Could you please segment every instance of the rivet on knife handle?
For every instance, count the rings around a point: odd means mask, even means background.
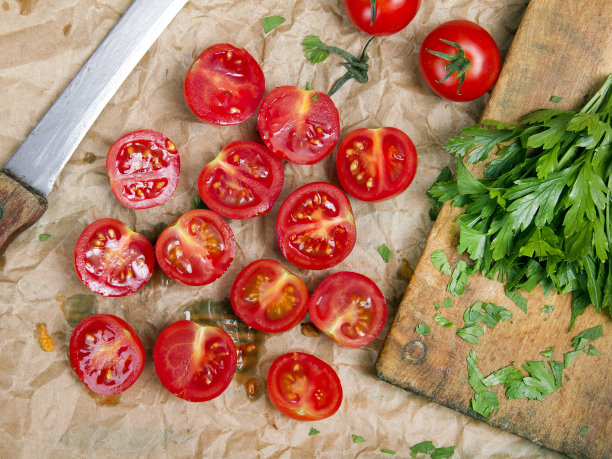
[[[39,219],[45,211],[47,207],[47,200],[43,195],[16,177],[9,171],[5,169],[0,169],[0,255],[4,250],[9,242]]]

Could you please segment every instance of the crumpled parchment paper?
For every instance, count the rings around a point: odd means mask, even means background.
[[[553,452],[386,384],[373,376],[374,362],[432,225],[425,192],[443,167],[453,162],[441,146],[462,128],[477,121],[487,97],[465,104],[447,102],[431,92],[419,76],[417,59],[420,43],[435,26],[450,19],[465,18],[478,22],[490,32],[505,55],[525,8],[524,0],[424,0],[416,19],[399,34],[373,41],[369,84],[348,83],[333,98],[340,112],[342,135],[358,127],[394,126],[405,131],[418,147],[419,169],[412,186],[399,197],[374,205],[351,199],[359,235],[354,252],[337,267],[324,271],[304,271],[285,261],[276,244],[275,217],[282,200],[298,186],[319,179],[337,184],[333,155],[315,166],[285,165],[285,186],[271,213],[252,220],[229,222],[237,237],[237,255],[228,273],[211,285],[199,288],[180,285],[157,271],[149,285],[130,297],[110,299],[94,295],[80,283],[73,266],[73,249],[80,232],[96,218],[115,217],[148,236],[189,209],[197,190],[197,175],[224,145],[236,140],[258,140],[255,117],[239,126],[217,127],[201,123],[189,112],[182,95],[183,76],[195,57],[207,46],[225,41],[247,49],[263,67],[267,92],[279,85],[312,83],[313,88],[326,92],[343,71],[336,56],[315,66],[304,59],[300,43],[306,35],[317,34],[327,43],[358,54],[369,37],[355,29],[345,15],[341,1],[193,0],[174,19],[120,88],[73,155],[49,195],[49,209],[38,223],[15,240],[0,261],[0,457],[215,457],[387,457],[380,448],[397,451],[397,457],[409,457],[411,445],[429,439],[437,446],[456,445],[455,457],[559,457]],[[306,337],[299,327],[278,336],[245,335],[258,345],[224,395],[199,405],[173,397],[157,380],[151,352],[158,333],[171,322],[184,318],[185,309],[206,320],[226,299],[235,276],[247,263],[263,257],[274,258],[303,278],[311,291],[330,273],[351,269],[373,278],[388,299],[389,319],[381,336],[363,349],[342,348],[324,336]],[[130,4],[130,0],[0,0],[0,165],[4,164]],[[141,378],[122,395],[103,399],[89,392],[72,371],[67,357],[68,339],[76,322],[94,312],[116,314],[126,319],[140,335],[146,350],[147,361]],[[178,190],[164,206],[136,212],[121,205],[112,195],[105,169],[106,152],[115,139],[130,131],[146,128],[162,131],[180,148],[182,167]],[[337,369],[345,392],[342,407],[332,418],[312,423],[292,421],[275,410],[265,395],[265,379],[272,360],[290,350],[311,352]],[[288,21],[265,37],[260,18],[278,14]],[[261,397],[248,399],[243,383],[251,377],[258,379]],[[45,324],[55,349],[45,352],[39,342],[39,324]],[[385,242],[394,253],[386,265],[375,249]],[[366,442],[353,444],[351,434],[362,436]],[[37,236],[44,233],[52,236],[42,243]],[[307,435],[312,426],[321,432],[315,436]]]

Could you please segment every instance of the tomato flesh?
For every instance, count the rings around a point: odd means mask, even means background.
[[[368,344],[378,336],[385,324],[387,312],[386,301],[380,290],[372,280],[365,276],[357,273],[345,271],[333,274],[324,280],[314,291],[309,302],[309,314],[315,326],[341,345],[352,347],[358,347]]]
[[[198,286],[209,284],[224,274],[233,260],[235,253],[235,238],[233,232],[227,223],[218,215],[210,210],[196,209],[185,213],[163,231],[158,238],[155,247],[155,256],[161,269],[172,278],[184,284]]]
[[[333,368],[323,361],[312,355],[298,352],[281,355],[272,363],[268,375],[267,386],[269,398],[275,407],[284,414],[294,419],[309,421],[324,419],[334,414],[341,406],[343,394],[340,380]]]
[[[300,323],[306,313],[308,305],[308,292],[306,286],[302,280],[288,271],[278,262],[268,259],[263,259],[254,262],[246,266],[238,275],[233,285],[230,298],[234,311],[247,325],[258,330],[269,333],[278,333],[286,331]]]
[[[371,0],[344,0],[344,6],[349,18],[357,28],[368,34],[378,36],[383,36],[397,33],[408,25],[416,15],[420,7],[421,0],[376,0],[376,12],[373,25],[372,23]]]
[[[282,162],[274,156],[262,145],[247,141],[236,141],[223,148],[217,157],[203,168],[198,181],[199,192],[203,201],[209,208],[225,218],[234,219],[246,219],[269,212],[280,194],[284,180],[284,172]]]
[[[131,387],[142,373],[145,358],[143,346],[136,332],[122,319],[114,315],[98,314],[89,317],[80,322],[72,333],[69,345],[69,355],[72,367],[81,381],[92,391],[101,395],[112,395],[120,393]]]
[[[186,76],[184,87],[184,95],[187,103],[192,112],[200,119],[209,123],[219,125],[230,125],[242,123],[254,114],[265,92],[265,80],[264,75],[259,65],[255,60],[245,49],[237,48],[230,44],[217,44],[205,49],[193,63]]]
[[[178,397],[191,402],[198,402],[210,400],[220,395],[229,385],[235,373],[237,364],[237,354],[235,346],[230,336],[220,328],[211,326],[204,326],[188,320],[183,320],[174,323],[165,328],[159,336],[154,346],[154,356],[155,370],[163,386]]]
[[[339,113],[334,103],[328,96],[321,92],[306,90],[293,86],[282,86],[271,91],[263,100],[258,116],[258,126],[261,137],[271,152],[281,158],[297,164],[313,164],[320,161],[331,153],[338,143],[340,130]]]
[[[106,166],[112,191],[115,196],[123,205],[135,209],[141,209],[148,208],[162,204],[170,198],[177,187],[180,170],[180,160],[179,153],[174,143],[162,134],[151,130],[142,130],[129,133],[117,140],[111,147],[107,155]]]
[[[373,202],[389,199],[402,193],[411,183],[415,177],[417,166],[417,156],[416,149],[410,138],[399,129],[388,127],[377,129],[358,129],[349,133],[343,140],[339,148],[336,161],[338,177],[343,188],[350,194],[356,198],[364,201]]]
[[[421,46],[419,54],[419,66],[420,72],[428,86],[438,95],[448,100],[461,102],[474,100],[489,91],[496,81],[500,70],[500,56],[498,48],[494,40],[486,30],[477,24],[466,20],[454,20],[442,24],[434,29],[425,39]],[[456,72],[446,79],[447,71],[444,67],[450,62],[432,54],[427,50],[453,55],[458,54],[458,49],[440,40],[446,40],[460,45],[471,65],[465,73],[465,78],[459,89],[459,80]]]
[[[150,278],[153,272],[155,264],[155,256],[150,242],[142,235],[134,232],[119,220],[107,218],[93,222],[82,232],[77,241],[74,253],[74,262],[77,273],[82,282],[92,291],[104,296],[117,297],[131,294],[143,287]]]
[[[289,195],[283,203],[278,213],[276,226],[277,232],[277,240],[281,251],[290,262],[302,268],[318,270],[335,266],[347,257],[354,247],[356,240],[356,230],[353,213],[349,200],[341,190],[333,185],[323,182],[314,182],[301,187]]]

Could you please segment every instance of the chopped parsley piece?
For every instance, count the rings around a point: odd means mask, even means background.
[[[563,99],[563,97],[555,96],[554,95],[550,97],[550,101],[554,103],[558,103],[562,101]]]
[[[319,94],[317,93],[316,93],[312,96],[312,100],[315,102],[318,102],[319,98]]]
[[[443,299],[442,306],[445,308],[451,308],[453,305],[453,301],[452,297],[449,297],[444,300]]]
[[[39,241],[42,242],[43,242],[51,238],[51,235],[42,233],[44,234],[39,234]]]
[[[439,302],[434,302],[435,309],[438,310],[442,307],[441,306]]]
[[[271,16],[262,18],[262,24],[265,34],[269,33],[282,24],[287,20],[280,16]]]
[[[320,431],[314,428],[310,428],[310,430],[308,434],[309,436],[313,436],[319,434],[320,432]]]
[[[487,418],[489,418],[494,410],[500,407],[499,401],[496,393],[489,391],[485,391],[480,393],[475,394],[475,397],[471,401],[471,410]]]
[[[380,452],[391,455],[395,455],[396,453],[396,451],[388,449],[381,449]]]
[[[352,434],[352,439],[353,443],[357,444],[365,442],[365,439],[362,437],[358,435],[354,434]]]
[[[416,325],[415,332],[422,335],[423,336],[428,336],[430,332],[430,327],[427,325],[423,323],[419,323],[417,326]]]
[[[527,312],[527,302],[525,298],[516,290],[510,290],[506,287],[505,293],[508,298],[520,309],[525,313]]]
[[[433,264],[436,270],[437,270],[443,274],[451,276],[451,268],[448,260],[445,254],[444,250],[439,249],[433,252],[430,257]]]
[[[447,286],[447,291],[454,296],[459,296],[463,294],[467,285],[468,281],[468,265],[464,260],[460,260],[457,264],[454,269],[450,280]]]
[[[457,330],[456,334],[464,340],[472,344],[479,344],[479,337],[483,337],[484,333],[482,326],[478,324],[464,328],[461,328]]]
[[[383,260],[387,263],[389,262],[392,256],[392,252],[387,245],[383,243],[383,244],[378,247],[377,250]],[[316,95],[317,97],[317,101],[318,99],[318,95]],[[314,101],[314,96],[313,99]]]
[[[599,351],[592,345],[590,345],[589,348],[584,351],[587,355],[593,356],[597,356],[604,355]]]
[[[554,359],[554,347],[550,347],[546,349],[543,351],[539,354],[549,359]]]
[[[433,319],[437,323],[442,326],[446,328],[450,328],[454,326],[454,324],[439,314],[436,314]]]
[[[555,308],[555,306],[551,305],[547,305],[541,308],[541,312],[547,314],[551,314]]]
[[[310,35],[304,38],[302,44],[306,58],[313,63],[317,63],[322,62],[329,57],[329,51],[318,47],[325,46],[324,42],[317,36]]]
[[[504,423],[508,423],[509,422],[509,418],[508,417],[504,417],[503,420]]]
[[[586,425],[580,430],[579,434],[582,436],[585,435],[589,426],[587,425]]]
[[[438,197],[433,196],[430,192],[433,187],[439,184],[442,184],[450,181],[453,179],[453,175],[448,166],[442,169],[442,170],[434,183],[427,192],[427,196],[430,203],[432,207],[429,211],[430,220],[435,221],[442,207],[443,203]]]
[[[310,91],[311,90],[311,86],[310,82],[306,82],[305,89],[306,91]]]
[[[411,452],[411,457],[416,458],[419,453],[428,454],[431,458],[438,459],[442,459],[452,457],[455,447],[453,446],[437,448],[435,446],[431,441],[424,441],[414,445],[410,448]]]

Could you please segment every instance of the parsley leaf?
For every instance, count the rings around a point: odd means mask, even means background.
[[[547,314],[551,314],[552,312],[555,308],[555,306],[551,305],[545,305],[545,306],[541,308],[541,312]]]
[[[320,432],[320,431],[314,428],[310,428],[310,430],[308,434],[309,436],[313,436],[319,434]]]
[[[589,426],[587,425],[586,425],[580,430],[579,435],[583,436],[584,435],[585,435]]]
[[[43,242],[51,238],[51,235],[43,233],[44,234],[39,234],[39,241],[42,242]]]
[[[476,394],[484,392],[487,386],[485,385],[484,380],[485,379],[482,373],[478,368],[477,363],[477,358],[476,354],[474,350],[470,350],[466,359],[467,363],[468,373],[468,382]]]
[[[550,101],[554,103],[558,103],[562,101],[563,99],[563,97],[555,96],[554,95],[550,97]]]
[[[500,407],[499,401],[496,393],[489,391],[485,391],[480,393],[477,393],[471,401],[471,410],[487,418],[489,418],[494,410]]]
[[[265,35],[269,33],[276,28],[286,21],[286,19],[280,16],[274,15],[275,16],[271,16],[262,18],[262,23]]]
[[[582,350],[588,342],[599,338],[603,336],[603,331],[602,324],[594,327],[587,329],[575,336],[572,340],[572,344],[576,350]],[[580,340],[587,340],[584,345],[580,346]]]
[[[433,252],[430,257],[435,269],[442,273],[451,276],[451,270],[449,262],[444,251],[445,250],[440,249]]]
[[[325,46],[325,45],[318,36],[311,35],[304,38],[302,42],[303,49],[306,57],[310,62],[315,63],[323,62],[325,60],[329,57],[329,51],[322,49],[316,47]]]
[[[433,318],[435,322],[442,326],[446,328],[449,328],[454,327],[454,324],[439,314],[436,314]]]
[[[488,129],[473,126],[461,130],[462,135],[451,138],[449,142],[445,145],[445,149],[462,157],[469,153],[468,158],[468,163],[472,164],[478,162],[487,158],[489,154],[497,145],[510,140],[516,137],[516,133],[512,130],[492,131]]]
[[[589,348],[584,351],[587,355],[593,356],[597,356],[604,355],[599,351],[592,345],[590,345]]]
[[[377,250],[383,260],[387,263],[389,262],[392,256],[392,252],[387,245],[383,243],[383,244],[378,247]]]
[[[506,288],[505,293],[507,297],[515,303],[515,305],[525,313],[527,313],[527,302],[525,298],[516,290],[510,290]]]
[[[430,332],[430,327],[427,325],[423,323],[419,323],[417,326],[416,325],[415,332],[422,335],[423,336],[428,336]]]
[[[411,455],[413,458],[417,457],[418,453],[422,453],[430,455],[434,452],[436,448],[432,441],[424,441],[410,447]]]
[[[442,207],[443,202],[431,193],[432,189],[438,184],[449,182],[453,177],[452,173],[448,167],[444,167],[441,171],[436,180],[428,190],[426,194],[430,203],[433,206],[429,213],[431,220],[435,221]]]
[[[459,296],[463,294],[466,288],[468,281],[468,266],[466,262],[461,259],[457,264],[454,269],[450,280],[447,286],[447,291],[455,296]]]
[[[312,96],[312,100],[315,102],[318,102],[319,98],[319,94],[317,93],[316,93]]]
[[[455,446],[447,446],[449,447],[444,447],[436,448],[432,454],[431,453],[431,458],[434,459],[440,459],[449,458],[453,456],[455,451]]]
[[[543,351],[539,354],[549,359],[554,359],[554,347],[550,347],[546,349]]]
[[[396,451],[388,449],[381,449],[380,452],[391,455],[395,455],[396,453]]]
[[[442,307],[447,308],[451,308],[453,305],[453,301],[452,297],[448,297],[442,301]]]
[[[482,326],[478,324],[479,325],[475,325],[463,328],[458,329],[456,333],[461,338],[469,343],[474,344],[479,344],[479,337],[483,336],[484,332]]]
[[[358,435],[354,434],[352,434],[352,439],[353,443],[357,444],[365,442],[365,439],[362,437]]]

